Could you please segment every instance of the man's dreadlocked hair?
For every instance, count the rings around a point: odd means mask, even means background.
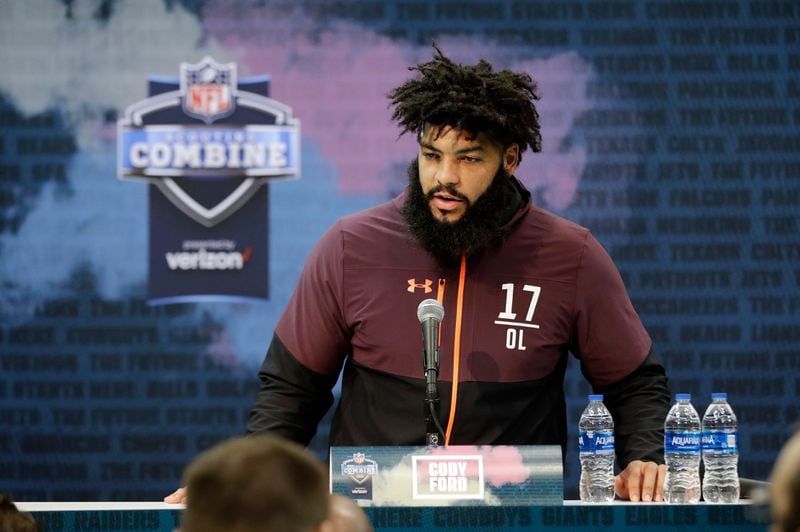
[[[504,147],[514,144],[518,144],[521,154],[529,146],[533,152],[541,152],[541,138],[539,116],[533,101],[540,99],[536,82],[526,73],[517,73],[507,70],[495,72],[487,61],[482,60],[475,66],[466,66],[455,63],[444,55],[435,44],[433,60],[408,68],[418,71],[421,75],[404,83],[389,94],[394,110],[392,117],[402,128],[401,135],[407,132],[421,134],[424,125],[448,126],[475,134],[483,133]]]

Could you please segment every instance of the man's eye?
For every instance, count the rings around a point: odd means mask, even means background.
[[[475,157],[467,156],[466,155],[463,159],[465,162],[470,163],[475,163],[480,161],[480,159]]]
[[[423,152],[423,156],[424,158],[433,160],[438,158],[438,154],[431,152]]]

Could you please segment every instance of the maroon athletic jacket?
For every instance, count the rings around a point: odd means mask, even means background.
[[[249,418],[248,432],[272,431],[304,444],[314,436],[318,422],[333,402],[331,390],[344,364],[341,398],[331,428],[330,445],[423,445],[425,434],[421,327],[416,314],[418,304],[426,298],[438,298],[446,310],[440,333],[441,361],[439,380],[442,424],[450,444],[566,444],[566,418],[563,379],[569,351],[580,361],[582,371],[597,393],[602,393],[615,421],[619,463],[622,467],[635,458],[662,462],[663,422],[670,403],[663,367],[650,357],[651,341],[632,306],[621,279],[609,256],[588,230],[530,204],[530,194],[519,185],[525,204],[508,223],[503,245],[462,261],[460,267],[445,267],[412,240],[401,213],[405,193],[387,203],[338,220],[313,249],[293,295],[279,323],[260,373],[262,384]]]

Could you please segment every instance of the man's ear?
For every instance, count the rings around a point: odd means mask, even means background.
[[[503,166],[505,171],[510,175],[514,173],[519,163],[519,146],[516,144],[512,144],[506,148],[503,157]]]

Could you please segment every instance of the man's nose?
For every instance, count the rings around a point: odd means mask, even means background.
[[[456,184],[460,181],[458,173],[458,168],[457,161],[447,158],[443,158],[439,167],[436,178],[439,183],[447,185],[450,184]]]

